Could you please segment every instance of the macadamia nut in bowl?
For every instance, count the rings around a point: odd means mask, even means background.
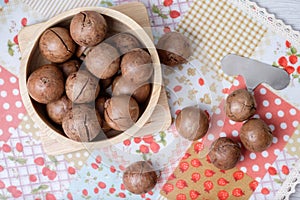
[[[21,95],[25,106],[30,115],[42,131],[46,139],[56,140],[60,144],[50,150],[49,154],[58,154],[70,152],[88,148],[96,148],[108,146],[122,141],[129,138],[131,134],[138,133],[140,130],[150,118],[156,106],[160,96],[162,77],[161,68],[158,54],[151,39],[141,26],[132,19],[118,11],[109,8],[99,7],[86,7],[84,8],[77,8],[67,11],[52,18],[46,22],[41,24],[31,39],[31,43],[28,43],[26,52],[23,56],[21,62],[21,69],[19,82]],[[144,54],[147,55],[147,63],[151,63],[151,68],[149,77],[145,77],[145,80],[149,80],[150,76],[154,84],[151,85],[150,92],[147,103],[142,112],[139,111],[139,106],[134,99],[130,101],[134,110],[131,123],[126,126],[121,125],[122,132],[114,137],[102,141],[94,141],[93,139],[98,132],[98,128],[88,130],[90,134],[86,134],[79,139],[73,136],[75,132],[68,130],[74,130],[68,121],[63,122],[60,126],[60,118],[57,124],[49,115],[46,108],[46,104],[56,101],[64,95],[73,102],[72,109],[74,112],[74,105],[87,106],[94,105],[92,110],[96,113],[95,104],[95,100],[100,94],[98,93],[102,84],[99,83],[99,79],[107,79],[114,76],[118,72],[122,58],[117,48],[100,39],[94,44],[86,44],[76,43],[75,38],[79,36],[69,35],[71,21],[77,14],[82,15],[81,13],[88,13],[93,10],[93,14],[88,15],[92,24],[95,13],[96,18],[101,18],[103,27],[101,33],[105,33],[104,39],[107,36],[103,19],[107,22],[107,31],[114,34],[123,33],[129,33],[137,39],[140,46],[144,48]],[[50,78],[54,80],[58,83],[46,94],[52,98],[41,98],[42,101],[32,95],[32,91],[36,91],[36,89],[31,90],[29,85],[27,88],[27,82],[32,82],[30,77],[38,69],[45,64],[49,65],[57,71]],[[48,42],[41,37],[46,31],[55,36],[60,40],[65,41],[64,35],[68,35],[66,41],[70,41],[71,46],[67,51],[61,52],[65,46],[57,48],[55,52],[59,54],[60,60],[51,60],[48,56],[52,53],[40,53],[45,50],[49,49],[52,43]],[[73,47],[81,47],[81,45],[86,46],[92,45],[85,58],[78,72],[77,70],[78,62],[74,62],[75,65],[71,67],[68,66],[64,77],[62,64],[75,59]],[[50,31],[56,27],[61,27],[67,34]],[[77,114],[72,114],[68,111],[64,118],[76,118]],[[71,77],[80,79],[80,84],[74,88],[76,81],[72,83]],[[99,54],[97,48],[101,47],[110,53]],[[106,64],[100,71],[92,64]],[[107,60],[103,63],[97,62],[99,58]],[[97,27],[93,33],[98,37]],[[102,129],[103,123],[98,121],[98,124]],[[41,42],[45,45],[41,49],[39,43]],[[115,107],[111,109],[108,105],[109,111],[115,111]],[[80,35],[80,30],[72,30],[77,32]],[[47,79],[47,83],[54,82]],[[116,118],[111,118],[114,123]],[[76,29],[74,25],[71,29]],[[69,55],[68,50],[72,50]],[[88,86],[93,86],[89,89],[88,90]],[[95,54],[92,51],[96,49]],[[59,110],[64,112],[67,110]],[[86,116],[88,120],[88,115],[83,115]]]

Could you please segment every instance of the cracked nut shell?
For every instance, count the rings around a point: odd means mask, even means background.
[[[121,76],[119,76],[115,78],[112,85],[112,92],[113,96],[117,96],[123,94],[129,95],[131,96],[140,104],[144,103],[148,98],[150,94],[150,90],[151,88],[149,83],[137,84],[135,84]]]
[[[181,112],[177,115],[175,123],[176,128],[179,134],[183,137],[189,140],[193,141],[197,140],[201,138],[207,133],[209,126],[209,120],[207,115],[204,111],[199,108],[194,107],[190,106],[192,107],[187,107],[181,110]]]
[[[253,118],[244,123],[240,131],[240,138],[242,143],[247,150],[254,152],[261,152],[267,149],[272,143],[273,139],[273,135],[271,130],[268,126],[263,120],[259,119]]]
[[[59,99],[55,101],[51,102],[46,105],[46,109],[49,117],[50,117],[50,119],[56,123],[61,125],[62,123],[63,118],[66,114],[68,111],[72,109],[72,104],[71,100],[68,99],[66,95],[64,95]]]
[[[61,63],[66,61],[70,58],[71,58],[75,51],[76,47],[76,45],[69,33],[68,29],[61,27],[53,27],[46,30],[45,31],[41,36],[39,40],[39,47],[40,51],[43,56],[44,57],[50,61],[56,63]]]
[[[43,104],[47,104],[53,101],[57,100],[63,95],[64,91],[64,79],[62,71],[56,66],[51,64],[47,64],[40,67],[31,73],[29,77],[28,76],[27,85],[28,91],[30,96],[36,101]]]
[[[138,84],[146,82],[149,80],[153,73],[153,69],[151,57],[147,52],[142,49],[137,48],[132,50],[124,55],[121,62],[121,68],[122,76],[128,80],[136,84]]]
[[[187,60],[191,55],[192,54],[189,40],[182,34],[177,32],[171,32],[164,34],[159,40],[156,48],[157,48],[160,59],[160,61],[164,64],[168,66],[175,66],[181,64],[187,63],[188,61]]]
[[[153,189],[155,186],[158,180],[158,176],[156,172],[150,163],[145,161],[139,161],[132,164],[126,168],[124,173],[123,176],[123,183],[126,189],[131,192],[135,194],[141,194],[146,193]]]
[[[98,79],[88,72],[89,71],[83,70],[79,70],[79,71],[71,73],[68,77],[66,81],[66,85],[65,86],[67,95],[70,100],[75,103],[88,103],[94,101],[98,95],[100,91],[100,86],[98,83]]]
[[[93,46],[97,45],[99,43],[104,39],[107,32],[107,24],[105,18],[99,13],[95,11],[84,11],[75,15],[72,19],[70,25],[70,32],[71,36],[76,43],[81,46],[87,46],[85,47]]]
[[[211,163],[216,167],[223,170],[227,170],[233,168],[237,163],[240,159],[241,153],[241,149],[239,145],[231,140],[230,138],[225,137],[221,137],[212,143],[210,151],[208,155],[209,155]]]
[[[105,108],[104,112],[104,116],[105,120],[111,128],[115,130],[124,131],[131,127],[137,120],[139,116],[139,106],[137,102],[131,97],[127,95],[122,95],[118,96],[114,96],[106,101],[104,106]]]
[[[90,50],[87,54],[85,61],[87,69],[94,75],[100,79],[107,79],[111,77],[117,73],[119,69],[120,65],[120,56],[116,48],[106,43],[102,42]]]
[[[69,138],[75,141],[82,142],[89,142],[93,140],[101,131],[102,120],[98,112],[92,107],[86,104],[78,104],[75,106],[73,106],[73,108],[67,112],[64,118],[63,117],[62,126],[64,132]]]
[[[226,100],[226,115],[232,120],[237,122],[241,122],[246,120],[248,119],[255,114],[256,110],[256,103],[254,98],[252,94],[245,89],[238,89],[229,94]]]

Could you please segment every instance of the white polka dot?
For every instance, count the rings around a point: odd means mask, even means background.
[[[259,171],[259,166],[257,165],[253,165],[252,168],[253,171],[255,172]]]
[[[294,141],[291,137],[288,141],[290,144],[294,143]]]
[[[298,127],[299,123],[299,121],[293,121],[292,125],[293,125],[294,128]]]
[[[268,100],[264,100],[263,102],[263,106],[266,107],[270,106],[269,105],[269,101]]]
[[[268,112],[265,114],[265,116],[267,119],[271,119],[272,117],[272,113]]]
[[[0,79],[0,85],[4,85],[4,80],[2,79]]]
[[[72,154],[67,154],[68,159],[69,158],[72,158]]]
[[[273,137],[272,143],[273,142],[275,145],[278,141],[278,138],[274,136]]]
[[[12,83],[16,83],[17,79],[14,77],[10,77],[10,82]]]
[[[237,137],[239,134],[237,130],[233,130],[232,132],[232,136],[235,137]]]
[[[280,150],[279,149],[275,149],[274,152],[274,153],[277,157],[280,153]]]
[[[224,122],[221,120],[219,120],[218,119],[217,124],[219,127],[223,127],[224,126]]]
[[[19,90],[17,89],[13,89],[12,93],[14,93],[12,94],[16,96],[19,95]]]
[[[264,165],[265,169],[267,169],[272,165],[269,163],[265,163]]]
[[[265,88],[261,88],[260,91],[261,94],[264,95],[267,93],[266,89]]]
[[[221,137],[226,137],[227,136],[225,132],[222,132],[218,135]]]
[[[22,102],[20,101],[16,101],[15,104],[16,107],[18,108],[22,107]]]
[[[239,86],[240,82],[239,81],[235,79],[233,83],[234,86]]]
[[[0,137],[3,133],[3,130],[1,128],[0,131]]]
[[[208,134],[208,138],[207,136],[208,140],[213,141],[214,139],[214,135],[212,134]]]
[[[288,141],[290,137],[288,135],[284,135],[283,138],[283,139],[286,143]]]
[[[251,157],[249,158],[253,160],[256,159],[256,154],[254,153],[250,153],[249,157]]]
[[[25,127],[26,129],[30,129],[31,128],[30,124],[26,124]]]
[[[247,173],[247,168],[246,167],[242,167],[239,169],[245,173]]]
[[[284,117],[284,113],[281,109],[280,111],[278,111],[277,115],[280,117]]]
[[[235,125],[237,123],[235,121],[229,120],[229,122],[231,125]]]
[[[10,107],[9,103],[4,103],[3,105],[3,109],[8,110]]]
[[[287,129],[287,124],[284,122],[280,124],[281,129],[285,129],[283,130]]]
[[[296,147],[291,147],[291,151],[294,152],[296,152]]]
[[[6,120],[7,122],[11,122],[13,119],[14,118],[10,115],[6,115]]]
[[[24,115],[23,113],[19,113],[18,115],[18,119],[23,119]]]
[[[274,101],[276,105],[281,105],[282,101],[281,103],[281,99],[277,98],[276,97],[275,101]]]
[[[256,177],[255,179],[258,183],[259,181],[260,183],[261,179],[260,177]]]
[[[261,155],[265,158],[267,158],[269,154],[268,153],[267,151],[263,151],[262,153],[261,151]]]
[[[244,161],[244,159],[245,159],[243,155],[241,155],[240,160],[240,161]]]
[[[10,126],[8,130],[10,134],[11,132],[12,134],[15,133],[15,128],[11,127]]]
[[[1,97],[5,98],[7,96],[7,92],[5,91],[1,91],[0,96],[1,94]]]
[[[271,125],[268,125],[272,132],[276,131],[275,130],[275,126],[273,124],[269,124]]]
[[[291,108],[289,112],[292,116],[296,115],[297,111],[293,108],[292,109]]]
[[[216,112],[214,113],[219,115],[221,113],[221,109],[219,108],[218,108],[214,111]]]
[[[256,114],[252,117],[255,118],[260,118],[260,115],[258,114]]]
[[[81,166],[83,165],[83,162],[82,161],[78,161],[78,165]]]
[[[78,152],[74,155],[78,158],[81,157],[81,153]]]
[[[89,154],[86,150],[83,155],[86,157],[90,156],[89,155]]]

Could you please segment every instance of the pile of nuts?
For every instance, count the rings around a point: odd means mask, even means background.
[[[256,118],[250,118],[256,113],[256,103],[253,95],[245,89],[234,90],[227,98],[225,107],[226,115],[230,120],[237,122],[244,122],[240,130],[240,138],[241,142],[246,149],[252,152],[261,152],[267,149],[272,143],[273,137],[271,129],[268,126],[263,120]],[[209,126],[209,122],[204,111],[199,108],[193,107],[185,107],[177,116],[175,125],[180,135],[185,138],[192,141],[202,138],[206,133]],[[213,165],[220,169],[227,170],[235,167],[241,156],[241,146],[227,137],[220,137],[211,144],[209,155],[210,159]]]
[[[151,86],[150,82],[153,72],[152,60],[150,54],[145,50],[140,42],[136,37],[129,33],[111,33],[109,25],[106,20],[100,13],[93,11],[84,11],[77,14],[72,18],[69,28],[55,26],[44,31],[39,40],[39,48],[41,55],[51,63],[39,67],[30,74],[27,81],[27,86],[29,94],[33,100],[41,104],[45,105],[48,116],[55,124],[61,128],[66,136],[75,141],[84,142],[112,137],[131,127],[138,119],[147,105],[151,91]],[[106,89],[111,88],[112,92]]]

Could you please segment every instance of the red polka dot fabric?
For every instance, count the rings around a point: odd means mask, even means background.
[[[14,129],[18,126],[21,120],[26,112],[22,102],[18,85],[19,85],[17,77],[12,74],[5,69],[3,68],[5,67],[0,66],[0,120],[2,124],[1,126],[0,133],[0,141],[2,141],[7,142],[10,137],[13,130]]]
[[[242,152],[243,156],[237,166],[239,168],[250,176],[254,178],[260,177],[261,179],[266,173],[268,168],[276,159],[288,141],[291,136],[295,131],[299,123],[300,117],[300,112],[290,104],[267,88],[261,85],[255,89],[254,94],[257,104],[257,111],[253,118],[260,118],[266,122],[266,123],[271,129],[273,133],[273,143],[266,151],[260,152],[250,152],[243,147]],[[227,136],[236,141],[240,142],[239,133],[241,127],[243,123],[238,122],[234,122],[225,117],[224,108],[224,101],[220,107],[220,112],[213,117],[216,124],[216,126],[223,126],[222,132],[213,134],[217,134],[221,137]],[[238,77],[234,82],[234,84],[229,92],[241,88],[245,88],[245,84],[242,77]]]

